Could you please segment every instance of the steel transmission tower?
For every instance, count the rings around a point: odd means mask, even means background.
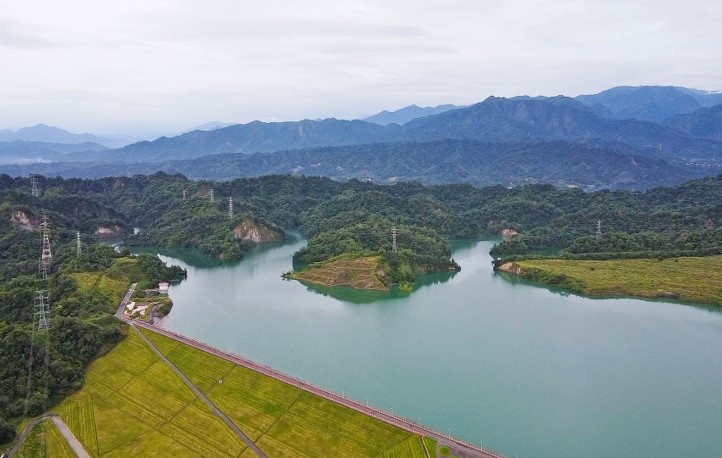
[[[232,219],[234,214],[233,211],[233,198],[231,197],[229,197],[229,202],[228,215],[230,219]]]
[[[82,248],[81,235],[79,231],[77,231],[76,234],[76,240],[77,256],[80,257],[82,253]]]
[[[211,188],[210,193],[210,201],[213,202],[214,202],[214,190],[215,189]]]
[[[50,246],[49,233],[49,226],[47,220],[47,216],[43,214],[43,222],[40,224],[42,236],[42,249],[40,263],[40,269],[42,277],[45,281],[47,278],[47,271],[52,261],[52,255]]]
[[[601,224],[601,220],[597,220],[597,224],[596,237],[598,239],[600,239],[602,235]]]
[[[36,314],[38,318],[38,331],[43,331],[49,329],[49,325],[47,319],[49,312],[49,294],[47,290],[37,290],[35,293],[35,302]]]
[[[49,328],[48,320],[49,310],[49,293],[47,287],[47,279],[48,269],[52,261],[52,254],[50,246],[49,233],[49,226],[47,221],[47,217],[44,213],[41,225],[42,241],[42,249],[39,267],[41,278],[45,282],[46,288],[36,290],[35,295],[35,304],[38,327],[38,331],[43,331]]]
[[[397,252],[397,239],[398,231],[396,227],[394,227],[396,226],[392,227],[392,252]]]
[[[38,198],[40,197],[40,193],[39,191],[37,175],[33,174],[30,175],[31,183],[31,188],[32,196]]]
[[[182,191],[182,200],[185,201],[186,199],[186,191],[185,187]]]

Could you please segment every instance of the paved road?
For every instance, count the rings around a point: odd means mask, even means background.
[[[133,283],[120,303],[116,313],[116,316],[121,319],[125,320],[124,314],[125,308],[134,293],[137,283]]]
[[[90,456],[84,448],[80,442],[73,434],[67,426],[60,417],[56,415],[53,415],[50,417],[55,424],[68,442],[71,447],[75,453],[79,458],[90,458]]]
[[[7,453],[7,458],[13,457],[19,450],[31,431],[38,423],[47,418],[53,419],[52,420],[71,447],[76,455],[80,458],[90,458],[90,456],[78,439],[73,434],[67,426],[59,416],[55,414],[49,414],[36,418],[28,424],[19,437],[17,444]]]
[[[257,447],[255,443],[236,426],[230,418],[229,418],[186,377],[184,373],[177,368],[150,340],[131,323],[131,326],[134,330],[155,352],[187,385],[197,396],[205,402],[224,423],[229,427],[261,458],[266,458],[266,455]]]

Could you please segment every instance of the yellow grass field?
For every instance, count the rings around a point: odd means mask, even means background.
[[[95,361],[88,370],[84,387],[54,409],[91,454],[98,457],[153,456],[187,456],[242,457],[255,456],[251,449],[205,405],[135,332],[131,330],[127,338],[106,355]],[[313,457],[324,456],[405,458],[426,456],[420,437],[352,410],[147,330],[142,330],[144,334],[203,392],[270,457]],[[427,441],[430,451],[436,448],[436,441]],[[46,456],[27,453],[21,456]],[[39,447],[36,437],[35,448]]]
[[[358,289],[385,291],[389,290],[388,286],[383,283],[377,276],[377,272],[379,268],[379,257],[367,257],[355,258],[341,257],[334,260],[310,266],[305,270],[298,272],[293,272],[289,277],[298,280],[305,281],[326,286],[347,286]]]
[[[709,256],[707,257],[688,257],[661,259],[577,260],[527,260],[514,262],[527,271],[533,269],[554,274],[561,274],[580,281],[583,285],[583,293],[592,296],[638,296],[648,298],[673,298],[687,302],[712,305],[722,305],[722,256]]]

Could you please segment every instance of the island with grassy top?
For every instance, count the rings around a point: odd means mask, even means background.
[[[458,271],[461,267],[452,259],[448,243],[431,228],[411,225],[396,225],[384,218],[371,216],[367,221],[319,233],[309,240],[308,245],[294,254],[295,271],[284,274],[285,278],[300,280],[325,286],[346,286],[358,289],[388,291],[392,285],[398,285],[401,290],[409,292],[413,289],[412,284],[420,275],[449,271]]]

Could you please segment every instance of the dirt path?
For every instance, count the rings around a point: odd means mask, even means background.
[[[131,326],[134,330],[149,346],[186,384],[199,398],[203,400],[224,423],[230,428],[261,458],[266,458],[266,456],[247,435],[246,435],[207,397],[166,357],[143,333],[139,331],[132,322]]]
[[[30,422],[19,436],[17,444],[7,453],[7,458],[13,457],[20,449],[23,443],[27,438],[33,428],[42,421],[48,418],[52,420],[71,447],[76,455],[80,458],[90,458],[90,456],[77,438],[73,434],[61,418],[61,417],[55,414],[49,414],[36,418]]]

